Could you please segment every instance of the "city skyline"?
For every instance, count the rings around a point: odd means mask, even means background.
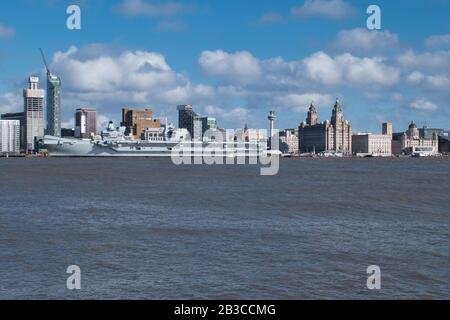
[[[265,128],[267,109],[277,111],[277,128],[295,128],[302,122],[311,101],[315,101],[320,119],[326,119],[336,96],[341,98],[346,117],[352,124],[355,132],[377,132],[382,122],[393,122],[395,130],[404,129],[413,119],[420,125],[448,128],[449,73],[450,55],[447,36],[450,32],[444,13],[449,7],[448,1],[438,1],[433,8],[417,1],[392,3],[380,1],[384,26],[381,31],[368,31],[365,27],[367,5],[351,1],[331,1],[343,10],[333,16],[324,5],[313,13],[304,1],[287,1],[282,4],[269,1],[253,6],[247,5],[230,25],[214,18],[221,12],[226,20],[237,5],[233,0],[228,3],[210,3],[188,2],[172,12],[162,10],[165,2],[142,1],[78,2],[82,10],[82,30],[70,31],[65,28],[67,1],[22,3],[17,6],[0,3],[2,13],[10,11],[8,16],[0,15],[2,55],[0,65],[4,71],[0,80],[0,113],[22,111],[20,92],[30,74],[36,73],[44,80],[45,75],[38,49],[42,46],[49,56],[49,68],[62,79],[63,128],[74,122],[73,115],[75,109],[87,106],[97,108],[99,123],[106,124],[110,119],[119,122],[121,109],[129,104],[137,108],[152,108],[157,118],[176,119],[175,105],[192,104],[201,115],[217,117],[225,127],[238,128],[249,122],[249,126]],[[29,32],[25,19],[18,24],[13,17],[27,6],[39,17],[55,16],[51,23],[44,20]],[[209,24],[221,35],[218,40],[205,29]],[[406,11],[414,23],[399,18],[402,11]],[[36,50],[23,50],[24,43],[35,46]],[[44,36],[50,30],[56,34],[54,40]],[[141,14],[131,10],[133,5],[144,9]],[[427,10],[427,17],[419,19],[422,10]],[[235,28],[243,30],[238,36]],[[324,1],[311,1],[319,5]],[[264,45],[270,40],[271,46]]]

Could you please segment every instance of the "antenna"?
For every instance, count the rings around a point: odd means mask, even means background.
[[[42,49],[40,48],[41,55],[45,66],[48,74],[50,73],[50,71],[48,67],[47,61],[46,61],[44,53]]]

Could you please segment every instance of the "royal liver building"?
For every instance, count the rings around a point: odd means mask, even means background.
[[[306,121],[299,126],[299,148],[301,153],[318,153],[328,151],[341,152],[345,154],[351,154],[352,150],[352,132],[350,124],[344,117],[342,107],[338,99],[337,99],[332,112],[331,121],[327,120],[321,123],[319,121],[316,109],[313,103],[311,105],[308,112]]]

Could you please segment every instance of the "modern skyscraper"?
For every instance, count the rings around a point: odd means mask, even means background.
[[[7,154],[16,154],[20,153],[20,120],[0,120],[0,153]]]
[[[158,119],[153,119],[153,111],[150,109],[139,110],[133,109],[124,108],[122,111],[122,121],[121,126],[126,128],[125,135],[132,135],[134,138],[139,140],[142,139],[144,131],[147,129],[156,129],[161,127],[161,121]]]
[[[193,140],[201,140],[203,135],[203,125],[201,117],[193,111],[192,105],[178,105],[179,117],[179,129],[183,128],[188,130]]]
[[[76,110],[75,117],[75,137],[82,139],[87,139],[91,138],[91,136],[96,134],[97,130],[96,129],[96,109],[90,108],[81,108]]]
[[[38,89],[39,77],[29,77],[29,88],[23,90],[24,102],[25,124],[25,132],[24,136],[25,140],[25,148],[26,152],[32,152],[35,148],[35,140],[44,137],[44,107],[45,91],[41,89]]]
[[[47,134],[53,136],[57,137],[61,137],[61,82],[60,78],[54,75],[49,72],[47,75]]]
[[[47,123],[46,134],[57,137],[61,137],[61,82],[60,78],[55,75],[51,73],[50,69],[49,69],[42,50],[41,51],[42,56],[47,72]]]

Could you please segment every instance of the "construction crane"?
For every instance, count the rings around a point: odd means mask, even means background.
[[[46,61],[44,53],[42,49],[40,48],[41,55],[45,66],[47,71],[47,74],[50,74],[51,73],[49,68],[48,67],[47,61]]]

